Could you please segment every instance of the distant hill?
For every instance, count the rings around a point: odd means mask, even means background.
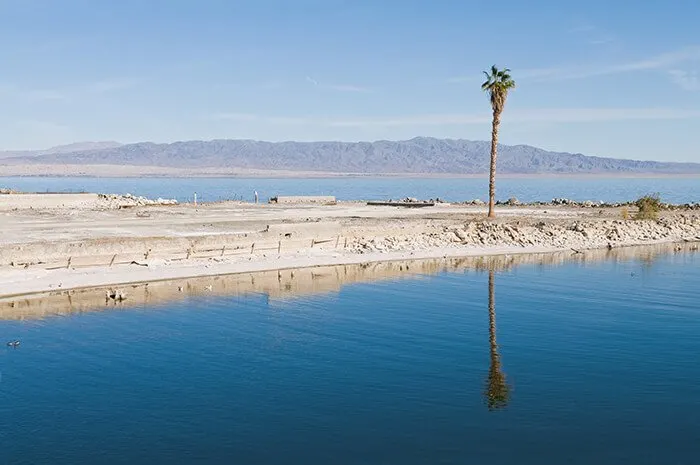
[[[418,137],[407,141],[345,142],[280,142],[276,143],[245,140],[190,141],[161,144],[147,142],[123,145],[112,143],[92,143],[114,145],[89,147],[78,143],[79,150],[66,146],[28,155],[20,155],[0,160],[2,165],[38,164],[121,165],[200,169],[205,168],[233,168],[266,170],[315,171],[377,174],[406,173],[480,174],[488,172],[490,142]],[[604,158],[558,152],[552,152],[525,145],[510,146],[502,145],[499,149],[498,169],[500,173],[513,174],[560,173],[573,174],[578,173],[621,174],[645,173],[676,174],[700,173],[700,163],[672,163]]]
[[[100,141],[96,142],[88,141],[86,142],[81,142],[65,145],[53,147],[45,150],[27,151],[0,151],[0,159],[22,157],[33,157],[50,154],[66,154],[84,151],[114,148],[121,146],[122,144],[112,141]]]

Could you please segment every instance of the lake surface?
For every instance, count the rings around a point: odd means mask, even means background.
[[[181,202],[191,201],[195,191],[200,201],[237,200],[253,201],[253,193],[256,189],[263,200],[279,195],[334,195],[340,200],[370,200],[411,197],[424,199],[439,198],[449,201],[461,201],[487,198],[488,188],[488,178],[324,178],[319,179],[263,178],[128,178],[0,177],[0,187],[8,187],[23,191],[42,192],[75,192],[128,193],[154,198],[175,198]],[[700,202],[700,177],[654,178],[596,178],[592,177],[532,178],[512,178],[502,177],[497,182],[497,199],[504,200],[515,197],[522,201],[546,201],[562,197],[582,201],[586,200],[616,202],[633,200],[650,193],[659,193],[664,201],[675,203]]]
[[[631,259],[555,265],[531,264],[480,271],[474,269],[346,285],[336,292],[290,296],[267,294],[191,296],[155,305],[82,311],[59,317],[0,321],[0,464],[147,464],[151,463],[330,464],[697,464],[700,451],[700,307],[697,286],[700,281],[700,253],[684,252]],[[23,341],[16,350],[3,346],[11,338]]]

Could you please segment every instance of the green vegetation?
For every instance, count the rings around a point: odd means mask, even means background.
[[[491,153],[490,160],[489,197],[489,204],[488,217],[492,218],[495,217],[494,204],[495,206],[495,180],[497,153],[498,135],[498,130],[500,123],[500,117],[505,105],[508,94],[510,90],[515,88],[516,85],[510,74],[510,69],[506,68],[500,71],[494,64],[489,72],[483,71],[487,79],[482,85],[481,89],[489,94],[491,104],[493,112],[492,127]]]
[[[659,194],[653,194],[644,196],[635,201],[635,206],[639,209],[635,216],[635,220],[654,220],[658,219],[658,213],[662,210],[663,206]]]
[[[629,220],[630,218],[629,208],[627,206],[623,206],[620,211],[623,220]]]

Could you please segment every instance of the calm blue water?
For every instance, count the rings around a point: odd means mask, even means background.
[[[127,193],[151,197],[175,198],[180,201],[191,201],[194,191],[200,201],[212,201],[238,199],[253,201],[253,191],[258,190],[261,200],[278,195],[334,195],[340,200],[364,200],[412,197],[427,199],[437,197],[450,201],[462,201],[488,197],[488,179],[426,178],[335,178],[313,179],[209,178],[100,178],[0,177],[0,187],[9,187],[25,191]],[[549,201],[558,196],[582,201],[586,200],[615,202],[633,200],[650,193],[660,193],[664,201],[675,203],[700,202],[700,177],[688,178],[500,178],[497,183],[497,199],[504,200],[514,196],[523,201]]]
[[[488,272],[447,273],[422,279],[349,285],[336,294],[275,302],[262,295],[242,297],[197,297],[157,307],[83,313],[37,321],[0,321],[0,339],[22,339],[19,349],[0,348],[0,464],[145,464],[149,463],[332,464],[697,464],[700,451],[700,301],[696,290],[700,277],[700,254],[666,255],[652,262],[607,262],[550,267],[526,266],[495,274],[493,315],[489,311]],[[489,395],[499,407],[488,409]]]

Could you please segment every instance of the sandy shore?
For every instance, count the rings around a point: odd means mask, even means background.
[[[487,270],[504,271],[523,265],[555,266],[567,263],[587,264],[605,260],[612,260],[619,263],[636,260],[644,264],[650,264],[659,256],[670,253],[678,254],[695,253],[693,242],[680,245],[665,244],[593,250],[579,254],[573,254],[569,251],[536,254],[532,253],[431,259],[420,259],[368,262],[356,264],[323,266],[186,278],[136,283],[119,286],[118,290],[111,286],[102,286],[74,289],[60,289],[15,297],[0,298],[0,320],[25,320],[92,311],[128,309],[134,307],[154,308],[194,296],[233,296],[251,294],[264,294],[271,305],[282,305],[289,300],[339,292],[346,285],[357,283],[368,283],[386,280],[413,280],[443,272],[483,272]],[[127,297],[124,301],[105,296],[116,289]]]
[[[0,205],[0,222],[3,226],[0,238],[0,297],[101,286],[121,286],[132,283],[283,269],[436,258],[564,252],[570,255],[597,249],[619,248],[632,245],[683,242],[691,243],[700,240],[700,210],[664,212],[658,221],[624,220],[620,208],[542,207],[501,207],[497,221],[486,221],[484,207],[440,204],[434,207],[414,209],[369,206],[359,203],[343,203],[327,206],[283,205],[255,205],[233,202],[199,205],[136,205],[90,197],[67,203],[65,199],[45,200],[41,208],[18,208],[6,197]],[[26,201],[17,196],[18,205]]]

